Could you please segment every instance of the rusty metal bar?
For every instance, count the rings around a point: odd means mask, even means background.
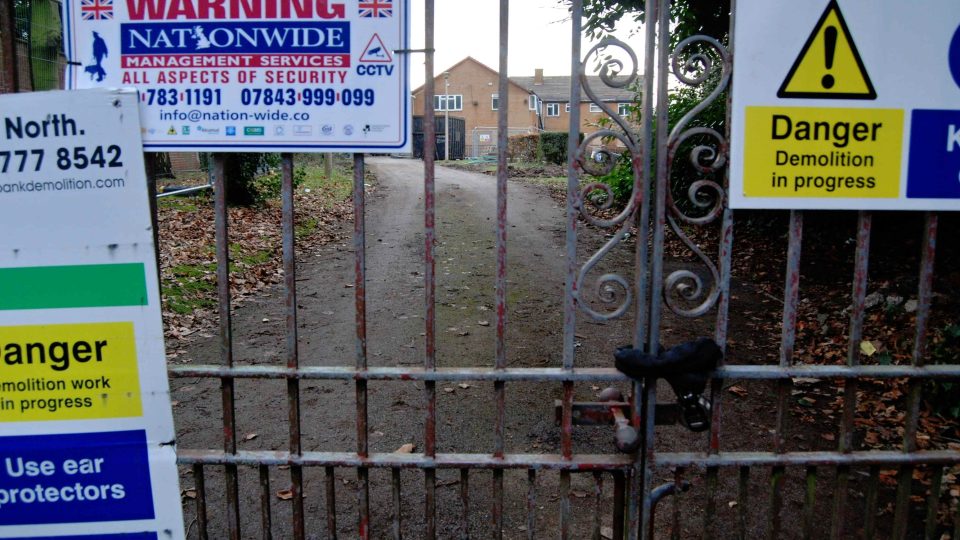
[[[650,278],[648,351],[655,351],[659,349],[662,318],[663,294],[663,253],[666,219],[666,192],[670,189],[669,182],[668,131],[669,127],[668,112],[668,85],[670,9],[667,0],[658,0],[655,12],[646,11],[647,23],[657,20],[656,61],[657,68],[656,111],[656,181],[654,191],[655,197],[653,213],[652,260]],[[629,537],[634,538],[639,535],[643,540],[651,540],[654,503],[652,497],[653,465],[656,454],[653,443],[655,435],[654,420],[657,396],[656,380],[647,380],[643,384],[641,410],[643,417],[644,445],[638,455],[639,465],[637,474],[642,496],[640,519],[635,533],[633,521],[630,525]],[[645,267],[637,271],[647,271]],[[637,240],[645,242],[646,238]],[[655,13],[656,19],[650,14]]]
[[[14,36],[15,22],[15,11],[13,2],[2,2],[0,5],[0,27],[6,31],[0,31],[0,54],[5,60],[3,68],[5,72],[5,77],[9,84],[9,93],[16,93],[20,91],[18,58],[16,47],[16,40]],[[0,93],[2,93],[2,88],[0,88]]]
[[[738,537],[742,540],[748,539],[747,532],[749,509],[749,482],[750,468],[745,466],[739,467],[738,490],[738,497],[737,501],[738,505],[737,517]]]
[[[771,479],[771,486],[769,500],[769,509],[770,507],[768,539],[775,540],[780,538],[781,520],[781,513],[783,504],[782,491],[785,478],[785,468],[779,465],[772,468]]]
[[[805,483],[805,494],[803,506],[803,518],[802,532],[804,540],[814,538],[814,532],[813,530],[816,516],[815,512],[817,473],[817,469],[814,465],[806,468]]]
[[[232,368],[234,363],[232,343],[231,302],[229,279],[229,257],[228,212],[226,201],[225,156],[216,152],[213,156],[214,181],[216,186],[215,195],[215,231],[220,341],[220,356],[223,367]],[[234,381],[232,377],[226,376],[221,378],[222,417],[225,453],[235,453],[237,448],[236,435]],[[231,540],[240,540],[239,487],[236,465],[227,464],[225,468],[226,494],[226,519]]]
[[[295,234],[294,189],[293,176],[293,155],[285,152],[281,155],[282,181],[282,243],[286,320],[286,368],[297,369],[299,365],[297,313]],[[287,379],[289,446],[291,454],[298,454],[302,451],[301,444],[300,380],[295,379]],[[296,540],[305,539],[302,469],[298,467],[291,467],[290,472],[293,495],[292,504],[293,533]]]
[[[938,222],[938,214],[934,212],[926,212],[921,255],[916,326],[912,362],[913,366],[920,367],[924,366],[927,334],[927,326],[932,298],[932,291]],[[908,530],[908,522],[913,466],[906,466],[900,469],[894,517],[894,530],[891,538],[900,539],[905,538]],[[903,452],[911,453],[916,451],[916,438],[923,381],[910,379],[909,386],[903,444]]]
[[[336,511],[335,478],[335,467],[327,465],[325,468],[326,519],[327,530],[329,538],[333,540],[337,539]]]
[[[860,343],[862,339],[866,291],[867,287],[872,214],[866,210],[858,213],[857,239],[852,296],[852,304],[853,308],[851,312],[847,361],[847,366],[854,367],[860,365]],[[853,446],[854,422],[859,384],[857,379],[845,380],[843,396],[843,413],[838,448],[842,452],[851,452]],[[831,526],[831,539],[836,540],[842,537],[843,533],[845,511],[849,494],[849,468],[839,467],[837,471],[837,477]]]
[[[501,0],[499,8],[499,70],[498,93],[499,99],[497,127],[497,203],[495,305],[496,319],[495,369],[501,370],[507,367],[506,348],[506,321],[507,315],[506,298],[507,276],[507,207],[508,165],[507,161],[508,139],[509,83],[508,74],[509,10],[508,0]],[[494,433],[494,457],[498,458],[504,456],[505,444],[504,438],[506,413],[505,396],[505,383],[501,381],[494,381],[494,388],[496,407],[496,415]],[[493,503],[492,514],[494,530],[494,538],[502,538],[504,523],[504,486],[502,470],[494,470],[493,475]]]
[[[681,467],[674,468],[674,488],[672,506],[672,517],[670,533],[671,540],[680,540],[682,535],[681,522],[681,508],[684,503],[682,495],[682,486],[685,469]],[[711,532],[704,526],[704,534],[705,538]]]
[[[612,527],[614,540],[622,540],[624,536],[626,501],[626,480],[624,471],[611,471],[614,481],[613,506],[613,522]]]
[[[493,538],[503,539],[504,515],[504,505],[503,500],[504,496],[503,469],[495,469],[493,472],[493,499],[492,512]]]
[[[571,106],[570,111],[567,147],[568,153],[567,170],[566,235],[565,243],[566,271],[564,294],[562,368],[565,372],[572,373],[574,368],[575,350],[577,275],[578,271],[577,250],[579,187],[577,156],[579,144],[580,106]],[[564,460],[573,462],[572,439],[573,428],[572,419],[572,407],[574,388],[571,378],[563,381],[563,400],[561,430],[561,452]],[[582,9],[582,0],[571,0],[571,74],[580,73]],[[569,540],[571,535],[570,472],[563,469],[560,474],[560,536],[562,540]],[[570,88],[570,104],[580,104],[581,88],[578,77],[571,77]]]
[[[469,494],[469,469],[463,467],[460,471],[460,495],[462,512],[462,516],[461,520],[462,524],[461,538],[464,540],[469,540],[470,534],[469,519],[470,515]]]
[[[928,540],[934,540],[939,537],[936,534],[938,523],[937,521],[939,506],[940,493],[944,471],[941,467],[933,467],[930,489],[927,501],[927,510],[925,520],[925,527],[924,538]]]
[[[394,510],[393,517],[393,536],[394,540],[402,540],[402,517],[401,476],[399,467],[391,469],[392,477],[392,484],[393,506]]]
[[[580,368],[572,372],[559,368],[509,368],[502,370],[487,368],[440,368],[428,371],[418,367],[370,367],[362,372],[353,367],[339,366],[302,367],[293,369],[278,366],[250,365],[229,368],[216,365],[179,365],[168,368],[168,374],[175,378],[241,378],[274,379],[294,378],[316,380],[440,381],[458,382],[471,381],[605,382],[630,381],[630,379],[613,368]],[[960,364],[938,364],[919,367],[906,365],[872,365],[852,367],[839,365],[797,365],[786,367],[767,365],[726,365],[716,369],[711,376],[721,379],[787,380],[796,378],[877,379],[903,378],[934,379],[947,379],[960,378]]]
[[[208,527],[206,501],[204,472],[202,464],[197,463],[192,466],[196,496],[196,516],[198,528],[198,540],[208,540]]]
[[[872,465],[869,470],[869,478],[867,484],[865,499],[864,522],[864,538],[871,538],[875,537],[876,525],[877,504],[879,488],[879,477],[880,467],[877,465]]]
[[[423,151],[424,171],[424,253],[425,326],[424,371],[436,370],[436,338],[435,257],[435,142],[436,138],[433,107],[434,87],[434,31],[435,21],[434,0],[425,0],[425,57],[424,116],[424,147]],[[424,389],[426,405],[424,433],[424,450],[427,456],[433,456],[436,451],[436,382],[424,380]],[[432,540],[436,538],[436,471],[428,468],[424,473],[425,505],[425,538]]]
[[[592,537],[593,540],[601,540],[602,515],[603,503],[603,479],[601,473],[597,471],[593,472],[594,484],[594,488],[595,504]]]
[[[559,495],[560,499],[560,521],[561,527],[560,536],[561,540],[572,540],[571,531],[571,503],[570,499],[571,483],[571,478],[569,470],[562,470],[560,474],[560,491]]]
[[[353,176],[354,232],[353,238],[355,279],[354,283],[356,336],[355,341],[356,367],[359,372],[367,369],[366,300],[365,206],[365,167],[363,154],[355,153],[353,157]],[[357,453],[362,457],[368,454],[368,402],[367,381],[358,379],[355,384],[356,411]],[[369,538],[370,530],[369,489],[368,470],[361,468],[357,470],[358,537],[362,539]]]
[[[792,209],[790,216],[787,262],[784,295],[784,307],[782,319],[782,331],[779,367],[784,368],[792,365],[795,339],[800,276],[799,267],[802,242],[803,213]],[[782,493],[785,476],[785,469],[779,465],[773,467],[770,488],[770,519],[769,538],[779,538],[781,525]],[[789,381],[780,379],[777,385],[777,397],[776,418],[774,434],[774,450],[777,454],[786,452],[784,435],[788,401],[791,385]]]
[[[532,540],[535,538],[536,518],[536,470],[532,469],[528,469],[527,474],[527,482],[528,486],[527,493],[527,516],[526,523],[528,540]]]
[[[272,540],[271,504],[271,499],[269,475],[269,470],[267,466],[261,465],[259,469],[260,502],[261,508],[261,537],[265,540]]]
[[[716,535],[716,527],[717,497],[719,489],[719,467],[709,467],[706,472],[706,504],[704,518],[704,539],[713,539]],[[680,491],[680,485],[678,484],[673,496],[677,498]]]

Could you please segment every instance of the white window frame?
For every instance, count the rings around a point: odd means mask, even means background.
[[[560,111],[559,103],[545,103],[545,115],[549,117],[559,117]]]
[[[625,117],[629,115],[629,107],[632,105],[629,103],[618,103],[618,115],[622,117]]]
[[[594,113],[598,113],[603,112],[603,111],[598,104],[594,103],[591,102],[589,106],[589,112]]]
[[[491,110],[495,110],[494,111],[498,110],[499,106],[499,97],[498,93],[495,93],[491,95]]]
[[[571,109],[571,105],[568,101],[565,105],[565,112],[568,113],[569,113]]]
[[[450,95],[441,94],[434,96],[434,111],[442,112],[443,111],[462,111],[462,95],[458,94],[448,94]],[[449,108],[444,107],[445,102]]]
[[[528,107],[530,111],[538,111],[539,109],[540,101],[538,97],[534,94],[530,94],[528,98]]]

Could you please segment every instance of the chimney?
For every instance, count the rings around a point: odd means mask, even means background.
[[[542,85],[544,81],[543,76],[543,69],[541,68],[537,68],[536,70],[535,68],[534,83],[536,85]]]

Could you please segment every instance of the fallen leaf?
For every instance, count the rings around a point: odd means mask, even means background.
[[[728,388],[728,391],[742,398],[747,397],[748,393],[746,389],[737,385],[735,385]]]
[[[578,490],[573,490],[569,493],[574,497],[579,498],[585,498],[589,495],[586,491]]]
[[[243,438],[244,441],[249,441],[257,438],[259,434],[255,433],[247,433]]]
[[[454,388],[450,387],[446,387],[442,390],[446,393],[452,393],[456,390]]]
[[[466,383],[462,383],[458,384],[458,387],[462,389],[466,389],[471,387],[471,385]]]
[[[729,508],[733,508],[737,506],[739,502],[735,501],[730,501],[727,503]]]
[[[603,538],[609,540],[613,540],[614,531],[612,527],[607,526],[603,526],[600,531]]]
[[[483,326],[485,327],[490,326],[490,322],[486,320],[482,320],[477,322],[478,325]]]
[[[183,496],[184,496],[190,499],[195,499],[197,495],[197,493],[196,489],[191,488],[183,491]]]
[[[292,489],[284,489],[276,492],[277,497],[282,500],[291,500],[294,495]]]
[[[835,441],[835,435],[831,433],[823,433],[822,435],[821,433],[821,438],[828,441]]]
[[[399,447],[394,453],[407,454],[412,453],[416,447],[416,445],[412,443],[408,443]]]
[[[860,344],[860,352],[865,355],[869,357],[876,353],[877,351],[876,347],[869,341],[862,341]]]

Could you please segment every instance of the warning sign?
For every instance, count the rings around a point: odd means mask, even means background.
[[[856,46],[836,1],[832,0],[816,25],[783,82],[777,95],[782,98],[875,99],[877,96]]]
[[[731,208],[905,210],[960,210],[960,3],[955,0],[924,0],[923,7],[904,9],[903,2],[843,0],[738,0],[734,48],[736,55],[732,92],[729,201]]]
[[[384,44],[379,35],[375,33],[371,38],[360,57],[358,62],[377,63],[392,63],[392,57],[388,49]]]

